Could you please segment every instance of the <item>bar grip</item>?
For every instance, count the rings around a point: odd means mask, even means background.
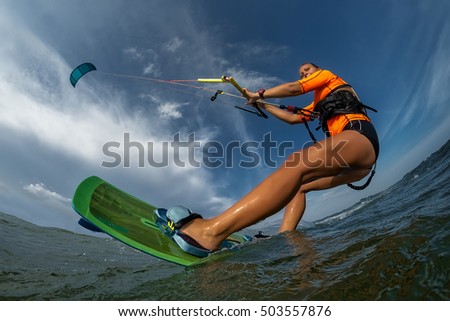
[[[235,81],[233,77],[222,76],[222,78],[221,78],[223,82],[228,82],[232,84],[244,97],[248,99],[249,98],[248,96],[244,94],[242,87]],[[258,112],[262,117],[267,119],[268,117],[259,107],[256,103],[251,104],[256,108]]]

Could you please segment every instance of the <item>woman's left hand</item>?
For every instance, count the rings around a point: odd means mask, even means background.
[[[250,105],[254,103],[258,100],[260,99],[259,94],[255,92],[253,92],[247,89],[248,88],[243,88],[243,96],[248,99],[247,104]]]

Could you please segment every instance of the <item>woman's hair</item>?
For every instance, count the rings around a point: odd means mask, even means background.
[[[317,65],[313,63],[309,62],[305,63],[304,63],[299,67],[305,66],[303,65],[309,64],[316,68],[320,69],[321,68]]]

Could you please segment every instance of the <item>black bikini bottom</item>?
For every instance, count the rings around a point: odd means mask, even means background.
[[[355,130],[357,131],[369,139],[369,140],[372,144],[376,155],[376,159],[378,158],[379,152],[379,142],[377,134],[375,129],[372,123],[368,121],[364,120],[353,120],[355,121],[350,121],[344,128],[344,130]]]

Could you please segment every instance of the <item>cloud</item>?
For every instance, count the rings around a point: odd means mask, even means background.
[[[422,124],[424,129],[430,125],[429,120],[438,115],[445,119],[447,114],[445,106],[450,98],[448,89],[450,85],[450,71],[448,53],[450,49],[450,24],[448,18],[448,3],[444,2],[434,4],[422,2],[408,7],[409,14],[402,14],[406,9],[401,3],[393,3],[391,17],[393,32],[387,36],[384,47],[388,53],[386,56],[388,60],[382,64],[388,66],[394,62],[396,64],[389,69],[390,79],[387,95],[392,95],[387,101],[389,109],[382,111],[385,115],[383,130],[386,134],[382,138],[387,141],[396,137],[399,133],[411,130],[412,135],[416,134],[411,129],[415,129],[417,124]],[[405,27],[409,28],[409,37],[403,37]],[[396,56],[402,56],[401,60],[391,58]],[[418,15],[422,19],[414,19]]]
[[[448,54],[450,51],[450,23],[447,22],[440,32],[436,45],[436,49],[432,60],[430,64],[431,67],[429,89],[428,96],[428,100],[434,104],[427,105],[428,109],[433,109],[433,105],[441,106],[448,103],[450,99],[450,93],[448,89],[450,86],[450,63]],[[441,109],[443,116],[448,115],[447,109]]]
[[[140,110],[130,107],[130,100],[121,91],[113,90],[93,76],[79,83],[75,89],[70,86],[68,76],[72,68],[56,50],[24,26],[14,26],[14,33],[7,32],[13,24],[9,18],[0,22],[2,39],[7,45],[0,47],[0,128],[12,133],[12,137],[20,137],[21,141],[14,145],[14,149],[24,149],[31,144],[38,145],[29,156],[27,174],[23,174],[23,168],[15,167],[13,161],[1,163],[11,166],[3,169],[9,172],[7,180],[0,185],[2,191],[9,185],[13,185],[27,176],[37,177],[39,182],[22,184],[15,192],[23,192],[23,201],[15,203],[17,213],[25,212],[28,217],[33,217],[33,202],[38,202],[57,213],[63,211],[71,213],[70,201],[61,191],[73,192],[77,182],[91,174],[105,175],[108,180],[133,194],[160,205],[172,205],[176,203],[196,206],[196,210],[204,212],[206,216],[218,213],[231,204],[230,198],[219,195],[225,182],[204,168],[168,166],[164,168],[138,168],[134,162],[131,168],[125,168],[122,164],[112,171],[99,166],[104,161],[103,146],[109,142],[120,142],[122,150],[124,133],[131,133],[134,140],[142,143],[153,142],[157,145],[172,138],[173,125],[165,120],[177,120],[182,118],[181,107],[191,104],[187,102],[179,103],[173,94],[170,101],[158,98],[158,88],[148,94],[151,104],[147,116]],[[136,47],[130,47],[122,52],[143,66],[149,67],[148,62],[158,60],[158,54],[150,49],[143,50]],[[210,139],[217,133],[216,129],[210,131],[206,121],[197,134],[199,141]],[[174,39],[167,49],[181,48],[183,42]],[[27,153],[16,153],[12,149],[8,157],[22,157]],[[146,72],[157,75],[159,71],[156,67]],[[39,217],[48,219],[48,213]],[[137,105],[138,98],[132,102]],[[48,159],[50,153],[53,159]],[[46,186],[56,186],[51,189]]]
[[[148,49],[133,47],[122,50],[125,55],[132,60],[139,62],[139,64],[145,66],[142,71],[143,75],[155,77],[159,77],[161,74],[159,59],[160,61],[159,54],[153,49]]]
[[[155,63],[149,63],[144,69],[143,74],[147,76],[159,77],[161,74],[158,67]]]
[[[71,198],[67,198],[57,193],[46,188],[46,186],[42,183],[39,183],[35,184],[29,184],[24,186],[23,189],[27,191],[38,198],[43,199],[41,200],[52,202],[66,204],[70,204],[71,202]]]
[[[182,117],[182,113],[178,110],[183,106],[188,105],[188,103],[182,104],[173,103],[169,102],[166,102],[158,106],[158,111],[160,116],[165,119],[178,119]]]
[[[133,47],[134,48],[130,48],[124,49],[124,53],[130,57],[130,58],[141,61],[144,59],[144,55],[140,49]]]
[[[118,137],[118,133],[125,127],[133,128],[134,119],[122,118],[118,124],[115,115],[105,106],[99,106],[91,102],[86,102],[75,105],[69,104],[68,108],[61,108],[57,104],[40,102],[48,91],[41,87],[41,97],[34,97],[9,84],[3,82],[0,91],[0,124],[8,127],[13,130],[27,134],[35,138],[42,143],[60,151],[67,156],[79,158],[89,161],[96,161],[98,153],[104,143]],[[26,77],[21,83],[28,83]]]
[[[173,53],[177,51],[183,44],[184,43],[179,37],[175,37],[165,44],[165,48],[169,51]]]
[[[263,86],[269,87],[277,85],[284,82],[279,78],[275,76],[271,76],[258,72],[241,68],[231,67],[227,69],[227,74],[233,77],[237,81],[241,84],[245,84],[245,88],[246,87],[250,89],[257,90]]]
[[[227,47],[230,51],[234,53],[234,58],[238,61],[242,61],[245,63],[249,62],[253,63],[257,61],[261,63],[267,62],[280,61],[288,54],[289,50],[289,46],[278,45],[274,45],[270,43],[258,43],[247,42],[243,43],[228,43]]]
[[[141,99],[148,100],[156,105],[156,109],[160,118],[164,120],[177,119],[181,118],[183,116],[180,110],[183,106],[189,105],[189,102],[184,102],[168,101],[168,100],[158,96],[157,94],[143,94],[139,96]]]
[[[22,213],[22,217],[36,224],[72,229],[76,230],[78,228],[75,223],[78,218],[73,212],[71,205],[72,200],[56,192],[51,190],[43,183],[31,183],[22,187],[24,191],[26,191],[25,195],[20,195],[20,192],[16,191],[14,197],[21,201],[23,208],[16,206],[16,208],[12,214],[17,214]],[[22,203],[30,203],[29,206]],[[56,217],[53,213],[57,213]]]

